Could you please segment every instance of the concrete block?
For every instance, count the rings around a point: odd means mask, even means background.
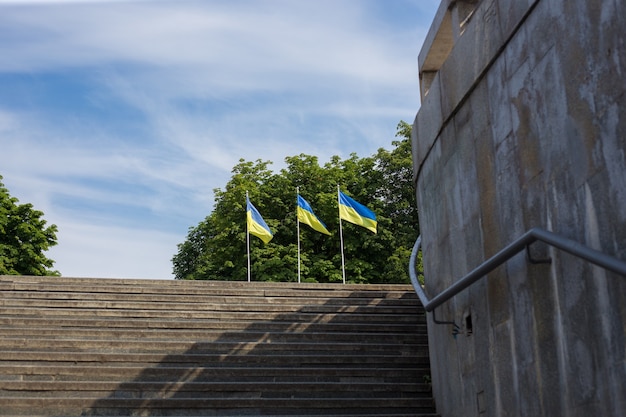
[[[486,80],[487,88],[489,92],[489,98],[488,107],[484,109],[490,116],[491,134],[495,146],[497,146],[511,134],[515,127],[511,112],[511,100],[506,81],[506,63],[504,59],[498,59],[494,64],[487,75]]]
[[[451,25],[451,17],[449,12],[450,4],[450,0],[443,0],[440,4],[423,44],[418,56],[419,72],[428,71],[438,71],[450,52],[454,44],[453,33]]]
[[[438,75],[434,79],[429,92],[422,101],[422,106],[416,116],[412,133],[412,143],[414,176],[416,177],[424,160],[430,151],[431,148],[437,139],[439,131],[443,122],[443,116],[441,110],[441,100],[440,81]]]
[[[495,0],[482,1],[474,12],[462,35],[456,42],[452,51],[440,71],[442,94],[442,108],[444,119],[454,112],[459,105],[468,95],[501,46],[500,30],[497,19],[494,18]]]
[[[507,39],[511,36],[518,25],[520,25],[525,16],[530,13],[531,8],[541,0],[498,0],[497,5],[498,9],[497,11],[499,24],[502,35],[502,39]]]

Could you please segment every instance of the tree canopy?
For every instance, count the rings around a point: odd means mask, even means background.
[[[419,232],[412,182],[411,151],[410,139],[411,125],[402,121],[398,124],[396,136],[401,139],[391,142],[394,148],[390,151],[381,148],[371,157],[359,158],[355,153],[345,160],[335,156],[321,166],[316,156],[302,154],[285,158],[286,167],[275,173],[270,169],[271,161],[241,161],[232,169],[232,177],[223,189],[215,189],[215,209],[196,226],[190,228],[186,241],[178,245],[178,253],[172,258],[175,279],[210,280],[247,280],[246,220],[246,192],[274,234],[274,238],[266,245],[255,237],[250,237],[251,272],[254,281],[297,281],[297,226],[296,209],[297,189],[331,232],[332,236],[319,233],[305,225],[300,224],[301,274],[303,281],[318,282],[342,282],[337,193],[337,185],[347,194],[376,213],[379,228],[376,234],[348,222],[342,222],[347,281],[358,283],[409,283],[407,268],[412,245]]]
[[[46,221],[42,219],[43,212],[34,209],[32,204],[18,204],[19,200],[11,196],[1,181],[4,177],[0,176],[0,274],[13,275],[60,275],[58,271],[50,270],[55,262],[45,256],[44,252],[56,244],[56,235],[57,229],[56,225],[46,226]]]

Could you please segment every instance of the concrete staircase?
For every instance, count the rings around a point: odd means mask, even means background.
[[[424,312],[409,286],[331,285],[319,284],[133,280],[0,276],[0,416],[131,416],[336,415],[435,416],[429,383],[429,363]]]

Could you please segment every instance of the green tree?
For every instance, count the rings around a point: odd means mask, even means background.
[[[317,157],[303,154],[285,158],[286,166],[278,174],[269,170],[270,163],[259,160],[252,162],[242,160],[233,168],[232,177],[224,189],[215,189],[215,210],[197,226],[190,228],[186,241],[178,246],[178,253],[173,257],[174,275],[179,279],[247,280],[247,267],[245,201],[246,191],[274,234],[274,238],[266,245],[254,236],[250,237],[251,273],[255,281],[297,281],[297,248],[296,189],[310,203],[318,217],[324,221],[333,235],[329,236],[314,231],[304,224],[300,226],[301,240],[302,280],[316,282],[341,282],[341,254],[337,198],[337,184],[345,192],[374,211],[378,219],[378,233],[374,234],[358,226],[346,222],[342,222],[347,280],[359,283],[408,283],[407,266],[411,248],[418,231],[412,180],[410,137],[410,125],[400,122],[397,135],[403,139],[392,143],[395,148],[390,152],[380,148],[374,157],[360,158],[355,154],[344,160],[337,156],[332,157],[329,162],[321,166]]]
[[[19,275],[60,275],[58,271],[51,270],[54,261],[46,257],[43,253],[56,243],[57,226],[53,225],[46,227],[46,221],[42,219],[43,212],[33,209],[32,204],[18,204],[19,200],[10,196],[9,192],[1,181],[4,177],[0,176],[0,274]]]
[[[378,192],[377,197],[383,201],[381,208],[383,215],[391,221],[393,233],[393,251],[388,257],[384,272],[390,281],[392,276],[408,276],[407,267],[413,245],[419,233],[419,222],[416,204],[415,190],[413,186],[413,176],[411,146],[411,139],[412,125],[401,120],[397,126],[396,137],[401,139],[391,142],[394,147],[391,152],[380,147],[375,157],[381,183],[376,186]]]

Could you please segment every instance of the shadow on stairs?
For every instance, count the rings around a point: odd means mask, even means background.
[[[1,276],[0,287],[0,416],[196,416],[277,415],[306,416],[436,416],[428,382],[429,366],[425,314],[410,286],[396,285],[358,285],[92,279]]]

